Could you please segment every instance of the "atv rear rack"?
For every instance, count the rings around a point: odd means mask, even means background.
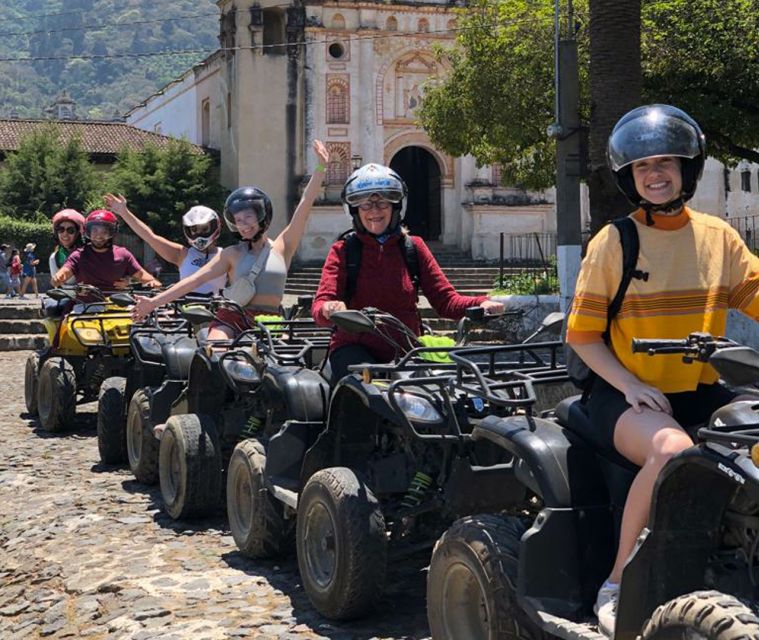
[[[453,387],[471,396],[482,398],[492,405],[514,409],[523,409],[528,410],[536,403],[537,399],[533,388],[535,384],[561,383],[569,380],[565,367],[559,365],[558,352],[564,346],[560,340],[551,342],[475,347],[450,351],[450,357],[456,364],[455,378],[452,382]],[[541,355],[540,351],[547,352],[546,356]]]

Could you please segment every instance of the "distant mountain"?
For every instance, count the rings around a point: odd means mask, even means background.
[[[77,114],[80,118],[107,119],[117,117],[204,58],[218,47],[218,9],[212,0],[1,0],[0,9],[0,117],[8,117],[12,112],[23,118],[43,117],[45,110],[64,89],[77,103]],[[194,51],[190,53],[170,54],[177,51]],[[27,61],[14,61],[20,58],[33,58]]]

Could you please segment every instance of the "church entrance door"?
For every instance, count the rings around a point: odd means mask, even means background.
[[[390,163],[390,167],[398,173],[407,184],[409,192],[405,220],[411,233],[419,236],[426,240],[437,240],[441,233],[441,177],[439,165],[431,153],[420,147],[410,146],[402,149],[395,154]]]

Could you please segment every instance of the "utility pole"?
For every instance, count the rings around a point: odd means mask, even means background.
[[[584,159],[582,155],[582,130],[579,117],[579,82],[577,48],[572,0],[567,0],[567,20],[561,20],[561,0],[555,0],[555,122],[548,127],[547,134],[556,139],[556,177],[557,254],[560,289],[560,303],[562,311],[568,312],[569,301],[573,295],[581,259],[580,180],[584,173]]]

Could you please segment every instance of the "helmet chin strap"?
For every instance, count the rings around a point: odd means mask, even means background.
[[[646,222],[647,226],[654,226],[654,221],[652,215],[654,213],[665,215],[669,215],[679,211],[684,206],[685,202],[684,198],[681,196],[667,203],[657,204],[653,204],[646,201],[641,201],[641,206],[644,210],[646,214]]]

